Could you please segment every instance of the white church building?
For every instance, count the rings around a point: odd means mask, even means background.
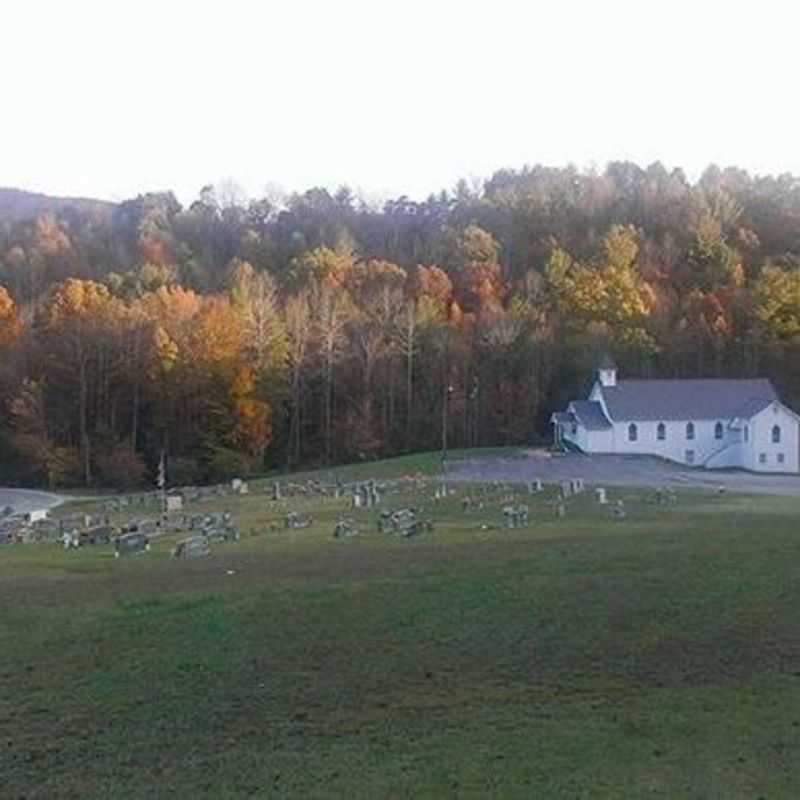
[[[645,379],[617,380],[617,367],[607,358],[602,362],[588,399],[571,401],[566,410],[551,415],[556,445],[594,454],[642,454],[659,456],[683,464],[708,468],[741,468],[757,472],[797,473],[800,453],[800,417],[781,403],[768,379]]]

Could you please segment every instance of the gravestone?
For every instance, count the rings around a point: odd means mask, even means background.
[[[601,487],[595,489],[596,500],[599,504],[604,505],[608,502],[607,496],[606,489]]]
[[[654,498],[656,505],[665,505],[676,502],[676,496],[674,490],[667,488],[657,488]]]
[[[203,538],[210,542],[219,542],[238,541],[240,537],[239,529],[231,525],[227,525],[223,527],[213,527],[205,529],[202,533]]]
[[[623,519],[626,517],[626,513],[623,500],[619,499],[613,507],[612,512],[614,518],[619,519]]]
[[[183,498],[179,495],[168,495],[165,499],[165,511],[168,513],[182,510],[183,506]]]
[[[513,529],[523,527],[528,524],[529,512],[528,506],[521,505],[517,507],[511,506],[507,506],[503,508],[502,512],[504,516],[506,528]]]
[[[80,545],[80,538],[77,530],[69,531],[65,530],[61,535],[61,540],[64,549],[69,549],[78,548]]]
[[[194,558],[207,556],[210,554],[209,541],[205,536],[199,535],[191,536],[179,541],[176,545],[171,554],[172,558]]]
[[[358,529],[353,520],[345,519],[340,519],[336,522],[333,534],[333,538],[343,538],[358,535]]]
[[[396,533],[406,538],[414,536],[426,531],[433,531],[432,521],[419,518],[416,509],[399,509],[394,512],[382,512],[378,520],[378,530],[382,533]]]
[[[564,518],[566,515],[566,507],[564,503],[558,503],[555,507],[555,516],[558,518]]]
[[[135,533],[129,533],[121,535],[116,538],[114,543],[115,549],[115,557],[139,554],[150,550],[150,546],[148,538],[145,534],[137,532]]]
[[[82,533],[80,537],[81,544],[91,545],[106,544],[110,543],[114,534],[114,529],[110,526],[98,526]]]
[[[286,514],[284,521],[284,527],[287,529],[299,529],[309,527],[313,521],[313,517],[309,514],[301,514],[297,512],[291,511]]]

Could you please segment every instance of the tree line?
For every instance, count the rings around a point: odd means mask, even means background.
[[[321,465],[440,447],[445,426],[450,447],[545,442],[550,412],[584,390],[601,353],[611,352],[627,377],[768,376],[790,404],[800,408],[800,179],[790,175],[757,177],[735,168],[708,168],[694,184],[679,170],[612,162],[603,172],[539,166],[498,172],[479,186],[464,182],[421,203],[398,197],[375,208],[345,188],[247,200],[233,184],[207,188],[186,208],[170,192],[148,194],[114,205],[69,206],[0,221],[0,467],[3,479],[59,485],[130,485],[150,480],[162,452],[167,454],[171,482],[184,483],[254,473],[267,468]]]

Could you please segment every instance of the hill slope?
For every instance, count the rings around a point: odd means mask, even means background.
[[[85,213],[98,213],[102,215],[110,215],[116,205],[111,202],[88,198],[69,198],[55,197],[13,188],[0,188],[0,220],[7,221],[18,221],[35,217],[41,213],[49,211],[54,212],[62,211],[67,208],[72,208]]]

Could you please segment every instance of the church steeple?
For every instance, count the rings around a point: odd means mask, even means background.
[[[611,387],[616,386],[617,380],[617,366],[608,354],[605,354],[601,360],[597,369],[598,379],[602,386],[607,387]]]

